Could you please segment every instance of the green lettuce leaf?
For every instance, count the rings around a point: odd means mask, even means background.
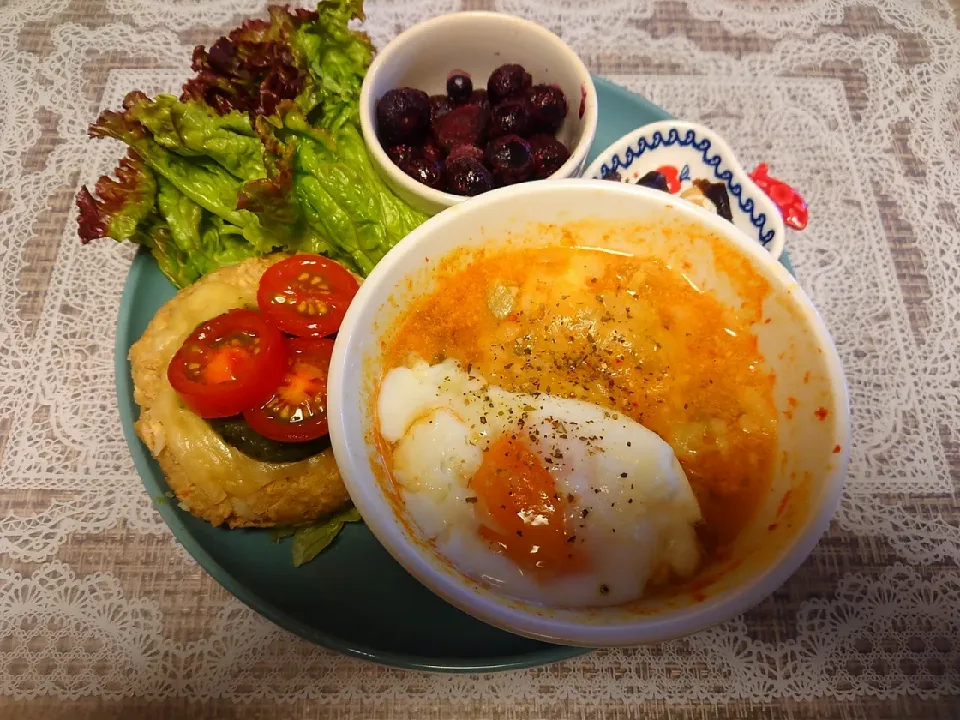
[[[142,225],[135,236],[130,239],[149,249],[163,274],[178,287],[183,287],[197,280],[201,275],[191,262],[189,257],[182,251],[178,247],[167,223],[159,214],[155,214],[150,217],[148,222]]]
[[[271,529],[270,532],[270,537],[273,542],[280,543],[285,539],[294,535],[297,527],[285,526]]]
[[[299,528],[294,532],[292,546],[292,560],[294,567],[298,567],[313,560],[316,556],[330,545],[348,522],[361,522],[362,518],[356,508],[351,507],[315,524]]]
[[[174,186],[162,178],[158,178],[157,207],[137,227],[135,232],[127,239],[150,249],[160,269],[176,287],[185,287],[214,269],[238,263],[256,254],[249,244],[219,217],[207,212],[178,191]]]
[[[287,102],[281,106],[277,117],[258,122],[257,127],[266,146],[273,148],[272,156],[285,158],[285,162],[277,165],[273,178],[257,184],[259,202],[255,209],[265,226],[269,221],[269,212],[277,213],[285,198],[292,198],[305,226],[296,245],[297,250],[325,254],[365,277],[396,243],[425,220],[426,216],[410,207],[393,193],[375,170],[357,125],[350,122],[331,132],[309,124],[297,105]],[[288,209],[283,209],[281,217],[289,217]],[[254,208],[254,204],[245,202],[244,207]]]
[[[90,128],[91,137],[112,137],[129,145],[131,155],[118,166],[116,180],[101,178],[92,193],[84,186],[78,195],[80,237],[84,243],[103,236],[149,246],[164,273],[180,288],[222,265],[277,251],[322,253],[364,275],[404,236],[427,219],[387,188],[373,166],[359,130],[359,94],[374,51],[367,36],[348,27],[351,20],[363,18],[361,0],[323,0],[314,12],[271,7],[269,20],[250,20],[206,50],[198,47],[192,63],[199,75],[186,85],[181,100],[167,94],[151,99],[139,92],[129,93],[121,111],[105,111]]]
[[[237,179],[245,181],[265,177],[263,148],[250,122],[249,116],[235,111],[219,116],[208,107],[195,102],[181,102],[171,95],[159,95],[153,101],[141,93],[128,94],[126,114],[145,128],[159,146],[183,156],[212,159]]]
[[[103,175],[96,184],[93,194],[84,185],[77,196],[79,235],[84,244],[101,237],[110,237],[120,241],[133,239],[141,225],[147,223],[154,210],[157,192],[157,182],[153,173],[139,155],[132,150],[118,163],[115,180]]]
[[[316,21],[299,26],[292,34],[291,43],[296,53],[306,66],[313,81],[298,99],[298,105],[314,124],[333,132],[348,123],[359,124],[359,100],[363,78],[373,58],[374,48],[367,35],[349,29],[348,24],[352,19],[364,19],[362,0],[325,0],[318,5]]]
[[[333,149],[308,138],[301,138],[298,147],[294,180],[294,190],[306,216],[307,222],[315,232],[306,238],[307,245],[303,249],[318,252],[325,246],[333,245],[332,257],[347,264],[365,277],[386,253],[402,238],[425,220],[425,216],[404,203],[384,183],[373,167],[366,151],[361,134],[354,124],[345,124],[336,134]],[[321,243],[310,246],[311,239]]]
[[[160,177],[157,203],[159,212],[166,224],[168,233],[152,241],[156,244],[169,236],[169,242],[158,250],[165,260],[161,267],[168,276],[172,273],[178,277],[174,284],[188,284],[217,268],[235,264],[256,255],[255,249],[231,226],[221,218],[206,211],[165,179]],[[164,268],[164,264],[170,268],[170,273]]]
[[[269,253],[285,240],[284,236],[266,231],[255,214],[245,210],[237,209],[237,197],[243,183],[209,156],[188,157],[168,150],[155,139],[148,129],[134,118],[132,108],[143,105],[139,97],[132,102],[124,102],[130,107],[123,112],[105,111],[90,128],[91,135],[97,137],[112,137],[129,144],[155,174],[164,178],[197,204],[234,226],[258,253]]]

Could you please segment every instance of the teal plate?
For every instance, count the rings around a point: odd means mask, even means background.
[[[175,503],[162,501],[169,489],[160,467],[134,433],[133,424],[138,414],[127,356],[130,346],[139,338],[158,309],[176,293],[148,253],[137,254],[125,284],[117,329],[116,370],[119,407],[124,434],[147,492],[155,499],[158,512],[184,547],[209,574],[240,600],[281,627],[332,650],[391,666],[447,672],[488,671],[531,667],[573,657],[587,650],[541,643],[502,631],[466,615],[431,593],[396,563],[363,524],[349,524],[333,545],[308,565],[295,569],[291,564],[289,540],[276,544],[265,530],[231,530],[216,528],[179,509]],[[643,124],[669,118],[667,113],[645,99],[596,77],[600,122],[589,164],[597,153],[624,134]]]

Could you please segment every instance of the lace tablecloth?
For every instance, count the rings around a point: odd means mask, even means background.
[[[955,10],[937,0],[807,0],[790,4],[759,0],[463,0],[367,1],[368,30],[379,45],[406,26],[434,14],[486,6],[534,18],[567,39],[594,71],[647,96],[677,116],[707,123],[728,138],[748,168],[762,159],[801,190],[812,207],[810,229],[787,240],[799,279],[822,312],[838,344],[850,385],[855,443],[842,510],[808,562],[781,590],[745,616],[696,636],[651,648],[599,652],[551,667],[494,675],[448,677],[391,670],[336,656],[276,628],[229,596],[178,547],[143,491],[121,434],[114,392],[114,320],[132,249],[107,242],[80,248],[71,201],[79,185],[112,168],[120,146],[86,139],[86,124],[130,89],[173,90],[187,71],[191,48],[262,9],[260,0],[42,0],[9,0],[0,3],[0,717],[188,718],[400,717],[551,718],[602,715],[609,718],[960,718],[960,506],[960,164],[960,39]]]

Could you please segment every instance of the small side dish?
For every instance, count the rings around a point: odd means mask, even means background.
[[[129,352],[135,399],[142,410],[134,428],[162,469],[181,508],[213,524],[234,527],[300,528],[294,541],[295,562],[300,565],[321,550],[315,536],[340,528],[345,521],[359,519],[342,481],[330,447],[326,414],[327,376],[335,334],[359,283],[341,266],[323,257],[308,255],[273,255],[215,271],[180,292],[161,309]]]
[[[454,69],[448,74],[445,93],[431,96],[416,88],[402,87],[389,90],[378,100],[376,111],[378,137],[391,160],[406,174],[429,187],[460,195],[474,196],[500,186],[549,177],[561,168],[570,156],[569,149],[555,137],[568,113],[567,99],[562,89],[554,85],[534,84],[531,75],[521,64],[510,63],[499,66],[491,73],[485,88],[475,89],[470,73]]]
[[[768,176],[765,164],[749,174],[742,168],[726,142],[713,131],[701,125],[677,120],[667,120],[645,125],[625,135],[602,151],[584,173],[585,177],[636,184],[665,192],[719,215],[767,249],[775,259],[780,257],[785,243],[785,222],[795,229],[803,229],[807,222],[807,209],[802,197],[783,182]]]
[[[432,18],[405,30],[379,51],[365,78],[360,100],[360,119],[367,150],[381,174],[399,196],[430,215],[494,188],[534,180],[579,176],[597,129],[597,91],[586,67],[574,51],[544,26],[503,13],[468,11]]]

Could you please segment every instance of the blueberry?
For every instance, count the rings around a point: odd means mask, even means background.
[[[441,189],[443,184],[443,175],[439,165],[430,161],[425,158],[415,158],[400,165],[400,169],[408,175],[423,184],[436,189]]]
[[[378,129],[382,140],[386,145],[407,144],[418,145],[423,142],[430,127],[430,106],[429,97],[423,92],[414,88],[404,87],[390,90],[379,100],[376,110]]]
[[[391,146],[384,149],[386,153],[393,163],[399,166],[408,161],[422,156],[422,152],[421,148],[410,145],[403,144]]]
[[[498,186],[508,185],[526,181],[533,177],[534,166],[531,146],[527,141],[517,135],[509,135],[491,141],[486,148],[485,159],[492,172]]]
[[[460,145],[451,150],[445,162],[449,164],[456,162],[459,158],[467,157],[482,163],[484,160],[484,152],[478,147],[470,145]]]
[[[534,168],[534,177],[538,179],[544,179],[555,173],[569,159],[570,153],[564,144],[551,135],[547,134],[538,134],[529,138],[532,152]]]
[[[523,137],[528,137],[532,128],[530,112],[525,101],[521,100],[507,100],[491,110],[491,123],[489,133],[491,139],[508,135],[517,135]]]
[[[490,104],[487,91],[483,89],[478,89],[473,91],[467,103],[471,105],[477,105],[488,110],[490,109]]]
[[[479,161],[470,157],[461,157],[446,165],[447,187],[450,192],[458,195],[473,196],[486,192],[492,189],[494,185],[493,178],[489,170]]]
[[[452,108],[452,104],[445,95],[434,95],[429,97],[430,107],[430,115],[431,129],[436,130],[436,125],[439,119],[449,113]]]
[[[422,148],[423,157],[435,163],[442,164],[444,158],[444,154],[441,148],[437,145],[433,139],[428,138]]]
[[[491,104],[495,106],[504,100],[522,96],[525,91],[531,87],[532,79],[523,66],[516,64],[505,64],[493,71],[488,80],[487,91]]]
[[[454,109],[438,121],[435,131],[436,140],[440,147],[448,152],[459,145],[468,145],[481,146],[486,138],[490,115],[489,111],[477,105],[464,105]]]
[[[447,80],[446,87],[447,96],[453,105],[458,105],[465,104],[470,98],[473,92],[473,86],[471,78],[466,72],[459,70],[455,70],[450,73]]]
[[[555,133],[560,127],[568,112],[566,97],[561,89],[555,86],[541,84],[530,88],[526,94],[533,122],[538,132]]]

